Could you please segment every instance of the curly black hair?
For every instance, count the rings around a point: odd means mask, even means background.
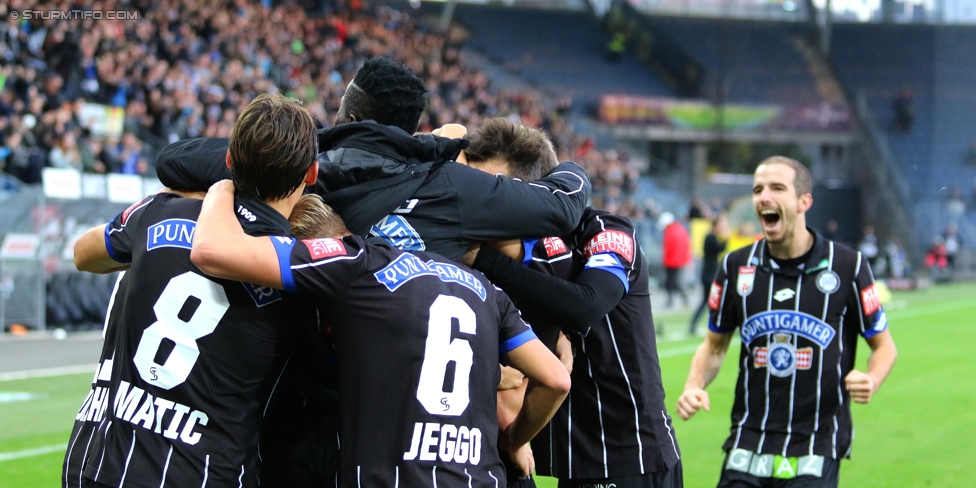
[[[367,61],[354,78],[354,83],[363,93],[357,93],[353,90],[346,94],[350,111],[357,114],[361,120],[373,120],[381,124],[396,126],[411,134],[417,130],[421,116],[426,107],[428,91],[422,79],[401,63],[382,57],[373,57]]]

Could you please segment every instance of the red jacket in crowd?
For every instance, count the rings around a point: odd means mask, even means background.
[[[665,268],[682,268],[691,262],[692,258],[689,233],[679,222],[673,222],[665,228],[663,236],[663,264]]]

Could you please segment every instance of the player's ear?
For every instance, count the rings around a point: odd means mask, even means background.
[[[307,186],[313,186],[316,182],[319,169],[319,164],[316,159],[308,170],[305,177],[304,182]]]
[[[798,208],[799,213],[805,212],[810,209],[813,203],[813,198],[811,193],[806,193],[800,197]]]
[[[226,153],[225,158],[225,162],[228,169],[232,169],[232,163],[231,154],[229,150]]]

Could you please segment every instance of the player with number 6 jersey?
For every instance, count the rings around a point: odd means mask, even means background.
[[[339,358],[341,418],[341,459],[338,482],[341,486],[494,487],[504,484],[506,474],[496,446],[499,441],[512,453],[529,441],[551,417],[569,390],[569,376],[559,361],[540,342],[504,293],[494,287],[484,276],[432,253],[401,251],[385,243],[370,243],[341,229],[338,236],[298,241],[290,237],[254,238],[245,235],[231,213],[232,186],[223,181],[209,190],[194,243],[193,260],[206,273],[225,278],[245,280],[313,298],[331,327]],[[499,439],[495,394],[500,375],[498,365],[501,358],[525,373],[534,383],[515,422]]]

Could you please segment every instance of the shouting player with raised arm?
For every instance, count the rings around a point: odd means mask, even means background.
[[[710,409],[706,388],[718,374],[736,329],[741,333],[739,372],[731,418],[732,429],[723,447],[727,454],[718,487],[837,487],[840,459],[849,456],[853,437],[850,402],[867,403],[890,372],[897,355],[868,262],[861,253],[826,239],[805,226],[805,213],[813,205],[811,175],[798,161],[778,156],[764,160],[754,172],[753,205],[762,226],[764,239],[726,255],[709,294],[710,320],[706,338],[694,356],[685,389],[678,402],[678,412],[686,421],[701,408]],[[858,336],[864,337],[871,349],[867,373],[853,369]]]
[[[190,262],[190,249],[202,201],[161,192],[132,206],[107,225],[92,229],[75,244],[75,263],[81,271],[103,272],[130,265],[111,371],[111,393],[102,405],[103,419],[88,450],[82,487],[153,486],[257,487],[260,420],[290,346],[289,327],[315,326],[315,309],[284,301],[280,293],[257,285],[207,278]],[[235,206],[240,222],[253,234],[287,234],[290,229],[286,218],[305,188],[316,176],[316,145],[314,120],[298,102],[262,94],[244,110],[235,125],[226,159],[242,189]]]
[[[432,253],[401,251],[385,243],[370,243],[345,231],[325,238],[297,241],[287,236],[247,237],[233,215],[233,185],[221,181],[209,191],[194,242],[192,261],[207,273],[224,278],[244,280],[313,298],[333,330],[340,370],[341,444],[339,481],[342,486],[388,486],[497,487],[506,474],[498,454],[497,442],[514,454],[544,426],[569,391],[569,377],[561,363],[538,340],[506,296],[481,276]],[[499,440],[494,394],[499,378],[499,356],[526,374],[532,381],[521,412]]]
[[[539,474],[559,477],[561,486],[680,487],[683,483],[679,451],[664,402],[664,395],[652,321],[646,267],[632,224],[625,218],[592,208],[586,210],[578,228],[564,240],[555,238],[527,241],[515,247],[520,263],[486,245],[465,259],[474,259],[474,265],[514,298],[525,315],[554,341],[560,327],[566,329],[576,351],[572,368],[573,388],[568,399],[545,430],[532,441]],[[525,144],[545,137],[507,121],[498,121],[474,131],[468,158],[470,165],[495,172],[518,172],[531,179],[515,161],[545,160],[551,150],[545,143]],[[575,252],[565,244],[568,240],[575,248]]]

